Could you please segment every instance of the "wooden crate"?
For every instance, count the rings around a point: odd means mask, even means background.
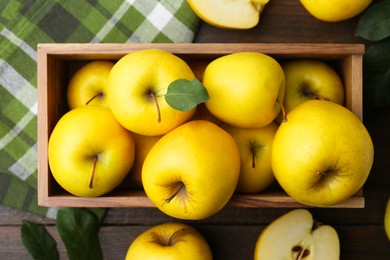
[[[198,64],[204,64],[220,56],[242,51],[255,51],[267,54],[280,61],[289,59],[308,58],[315,58],[329,62],[339,73],[344,82],[345,90],[345,106],[362,120],[362,56],[364,52],[364,45],[358,44],[192,44],[188,43],[172,44],[127,44],[38,44],[38,204],[43,206],[64,207],[155,207],[142,190],[136,189],[125,182],[109,194],[94,198],[85,198],[73,196],[61,188],[54,179],[50,171],[48,163],[48,141],[51,133],[57,121],[68,109],[66,103],[66,91],[67,83],[75,70],[87,61],[101,59],[115,61],[128,53],[147,48],[158,48],[166,50],[180,57],[189,63],[197,73],[202,73],[203,68],[199,68]],[[233,195],[227,206],[240,207],[308,207],[297,202],[283,191],[276,183],[275,185],[258,194],[246,195]],[[363,189],[349,199],[332,207],[359,208],[364,207]]]

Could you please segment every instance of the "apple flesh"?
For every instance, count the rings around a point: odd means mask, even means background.
[[[48,158],[50,169],[57,183],[67,191],[76,196],[85,197],[98,197],[111,191],[121,183],[127,175],[133,164],[135,149],[134,141],[131,133],[120,125],[113,116],[109,109],[98,106],[83,106],[71,110],[61,117],[55,126],[49,138],[48,151]]]
[[[233,0],[216,0],[212,1],[206,0],[189,0],[188,2],[192,9],[201,19],[210,24],[217,27],[232,29],[248,29],[254,27],[259,23],[260,15],[269,0]]]
[[[267,259],[283,259],[306,260],[336,260],[340,259],[340,244],[337,232],[334,228],[328,225],[321,225],[313,220],[311,213],[305,209],[295,209],[283,215],[272,222],[262,231],[256,243],[254,255],[254,260]]]
[[[146,194],[156,207],[166,214],[175,218],[197,220],[206,218],[214,214],[224,207],[234,193],[239,176],[240,160],[238,148],[233,138],[223,129],[211,122],[203,120],[194,120],[181,125],[162,137],[150,150],[144,162],[142,172],[142,182]]]
[[[373,163],[374,149],[370,135],[361,121],[348,109],[331,101],[319,100],[310,100],[299,105],[287,114],[287,120],[280,125],[275,135],[272,150],[271,161],[274,174],[281,187],[292,197],[300,203],[312,206],[330,206],[341,202],[347,199],[357,192],[362,187],[369,175]]]
[[[160,224],[146,230],[136,237],[129,247],[126,256],[125,260],[146,260],[150,259],[173,260],[180,260],[184,259],[189,260],[212,260],[212,252],[207,242],[201,234],[201,233],[191,226],[186,224],[171,222],[173,223],[166,223]]]

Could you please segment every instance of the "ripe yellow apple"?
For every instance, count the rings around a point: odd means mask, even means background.
[[[389,196],[387,203],[385,212],[384,223],[385,230],[388,238],[390,241],[390,198]]]
[[[73,109],[77,107],[88,105],[96,105],[105,107],[109,108],[108,102],[106,97],[107,91],[107,81],[109,73],[115,62],[100,60],[95,60],[97,61],[92,61],[84,65],[79,69],[75,73],[72,77],[68,85],[67,92],[67,100],[69,108]]]
[[[303,102],[313,99],[322,99],[332,101],[341,105],[344,103],[344,90],[342,80],[334,69],[329,65],[323,61],[310,59],[299,59],[290,61],[283,64],[282,65],[285,75],[286,82],[285,87],[284,107],[286,114],[296,106]]]
[[[270,1],[268,0],[212,0],[214,1],[206,0],[189,0],[188,2],[194,12],[204,21],[214,26],[229,29],[247,29],[255,27],[259,23],[260,15],[264,9],[265,5]]]
[[[145,159],[150,150],[153,146],[161,137],[162,136],[147,136],[141,135],[134,133],[132,133],[133,137],[134,137],[135,147],[135,153],[134,162],[129,174],[130,178],[139,186],[142,187],[142,167]]]
[[[235,140],[239,148],[241,165],[239,180],[237,185],[236,192],[243,193],[257,193],[268,187],[274,182],[275,178],[272,171],[271,162],[271,153],[274,136],[278,128],[277,124],[273,122],[269,125],[261,128],[240,128],[227,125],[222,125],[222,128],[226,130]]]
[[[369,175],[373,162],[374,150],[371,138],[362,122],[348,109],[331,101],[319,100],[309,100],[297,106],[287,114],[287,120],[279,126],[274,139],[271,158],[274,174],[279,184],[289,195],[300,203],[312,206],[327,206],[339,203],[347,199],[358,191],[363,185]]]
[[[224,124],[221,120],[214,116],[207,108],[204,103],[202,103],[198,105],[195,113],[191,118],[190,120],[206,120],[216,124],[220,126]]]
[[[212,61],[206,68],[203,79],[203,83],[207,90],[210,98],[205,104],[209,111],[221,120],[230,125],[246,128],[256,128],[263,127],[270,124],[280,112],[284,97],[285,85],[285,79],[283,70],[279,63],[273,58],[268,55],[256,52],[238,52],[231,54],[222,56]]]
[[[151,259],[168,260],[212,260],[212,252],[206,240],[198,230],[188,224],[172,222],[167,223],[159,224],[146,230],[136,237],[129,247],[126,256],[125,260],[147,260]]]
[[[156,49],[146,49],[127,54],[118,61],[113,67],[110,72],[108,80],[108,99],[110,108],[117,119],[124,127],[133,132],[143,135],[162,135],[170,131],[188,120],[194,113],[197,108],[184,112],[174,109],[166,102],[165,97],[168,87],[172,82],[178,79],[185,79],[190,80],[194,79],[194,74],[186,62],[177,56],[167,51]]]
[[[145,159],[142,171],[142,180],[145,192],[151,201],[164,213],[175,218],[197,220],[207,218],[222,209],[232,196],[236,187],[239,176],[240,160],[238,148],[233,138],[225,131],[215,124],[205,120],[194,120],[186,123],[176,128],[162,137],[152,148]]]
[[[131,133],[120,125],[113,116],[109,109],[98,106],[83,106],[71,110],[61,117],[50,135],[48,147],[48,155],[49,165],[54,178],[64,189],[74,195],[84,197],[94,197],[102,195],[111,191],[121,183],[128,173],[133,163],[134,155],[134,141]]]
[[[356,16],[362,12],[371,4],[372,0],[300,0],[301,3],[311,15],[320,20],[327,22],[337,22],[345,20],[352,18]]]
[[[254,255],[254,260],[273,259],[294,259],[327,260],[340,259],[340,244],[338,235],[336,231],[332,226],[326,225],[321,225],[313,220],[311,213],[305,209],[296,209],[290,211],[279,217],[268,225],[261,233],[256,243]]]

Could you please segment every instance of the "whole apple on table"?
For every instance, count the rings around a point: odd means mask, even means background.
[[[235,193],[258,193],[268,188],[275,181],[293,198],[305,205],[326,206],[337,204],[349,198],[361,188],[368,177],[372,164],[374,151],[370,137],[362,122],[350,111],[342,106],[344,95],[342,82],[335,70],[326,61],[302,59],[291,60],[287,62],[279,61],[268,55],[256,52],[239,52],[221,56],[207,62],[186,61],[178,56],[161,49],[146,49],[127,54],[113,64],[99,61],[88,63],[76,73],[68,89],[68,104],[89,92],[79,106],[72,109],[59,120],[49,140],[49,164],[54,177],[64,189],[77,196],[101,196],[115,189],[128,174],[144,188],[146,194],[157,207],[170,216],[182,219],[203,219],[211,216],[223,208]],[[196,78],[189,64],[204,64],[204,73],[200,72],[198,65],[196,75],[201,75],[203,86],[209,97],[204,102],[182,111],[168,104],[166,96],[173,82],[184,79],[189,82]],[[107,73],[98,73],[99,82],[106,82],[98,91],[85,91],[89,85],[82,81],[103,68]],[[105,97],[106,105],[99,104],[97,99]],[[182,85],[183,90],[194,85]],[[93,65],[99,65],[98,69],[91,69]]]

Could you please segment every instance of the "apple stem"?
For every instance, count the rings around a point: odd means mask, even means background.
[[[98,157],[96,154],[93,158],[93,166],[89,181],[89,189],[92,189],[93,187],[94,173],[95,175],[96,166],[98,158]]]
[[[185,186],[183,182],[180,182],[180,184],[176,191],[168,198],[166,199],[165,200],[166,203],[170,203],[173,198],[177,196],[177,195],[181,190],[181,189],[185,187]]]
[[[156,93],[155,94],[152,90],[150,93],[150,95],[153,99],[154,102],[156,106],[157,112],[157,122],[160,123],[161,121],[161,113],[159,105],[157,98]]]
[[[251,143],[250,147],[252,156],[252,168],[256,168],[256,147],[255,143]]]
[[[280,104],[282,112],[283,117],[283,121],[282,122],[284,123],[288,121],[287,118],[286,112],[282,103],[277,99],[276,101]]]
[[[86,105],[87,105],[91,102],[93,102],[91,101],[98,97],[101,97],[105,94],[102,92],[100,92],[98,93],[88,100],[85,104]]]

